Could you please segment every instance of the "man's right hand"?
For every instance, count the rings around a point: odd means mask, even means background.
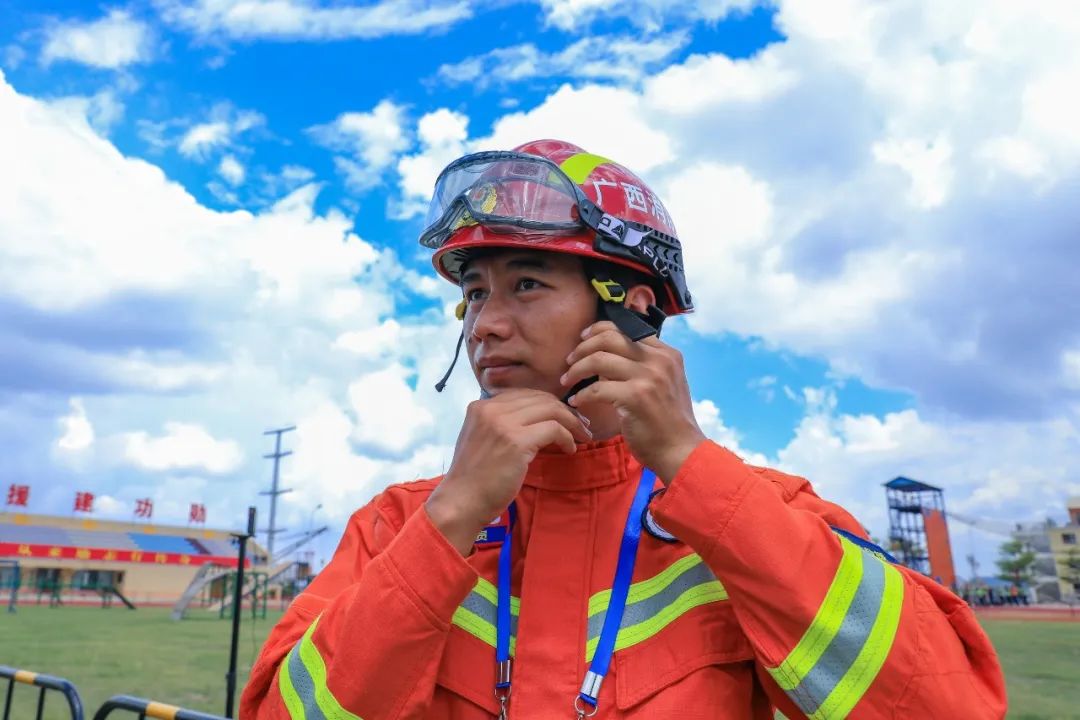
[[[576,451],[575,443],[591,441],[592,434],[574,410],[550,393],[528,389],[509,389],[491,398],[470,402],[456,445],[452,465],[426,503],[426,509],[433,523],[463,555],[468,555],[479,532],[490,520],[503,512],[519,492],[529,465],[540,449],[553,444],[569,455]]]

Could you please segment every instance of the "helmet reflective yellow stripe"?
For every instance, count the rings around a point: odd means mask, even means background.
[[[560,167],[567,176],[574,182],[579,185],[583,184],[596,167],[603,164],[611,163],[612,161],[604,157],[588,153],[579,153],[568,158],[561,163]]]

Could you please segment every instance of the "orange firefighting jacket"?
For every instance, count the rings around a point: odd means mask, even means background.
[[[653,518],[679,541],[669,543],[643,532],[611,668],[600,692],[597,720],[725,718],[772,720],[774,707],[790,718],[1002,718],[1006,705],[1003,679],[994,650],[965,602],[928,578],[883,559],[848,512],[819,498],[804,479],[749,465],[708,440],[694,450],[668,488],[649,505]],[[254,668],[240,705],[243,720],[322,718],[489,720],[499,712],[494,692],[498,544],[480,544],[464,559],[432,524],[422,506],[438,479],[392,486],[354,514],[332,562],[295,601],[272,632]],[[601,627],[626,518],[642,468],[621,438],[580,446],[575,455],[543,451],[530,466],[517,501],[518,517],[513,530],[512,625],[513,684],[508,713],[511,720],[574,718],[573,706]]]

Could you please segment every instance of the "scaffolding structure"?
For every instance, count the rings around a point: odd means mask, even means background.
[[[892,553],[897,556],[902,564],[926,575],[932,575],[926,524],[927,511],[936,511],[945,516],[943,489],[915,480],[900,476],[884,484],[889,508],[890,526],[889,536]]]

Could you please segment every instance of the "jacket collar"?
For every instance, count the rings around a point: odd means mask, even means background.
[[[608,440],[577,444],[577,452],[570,456],[555,448],[547,448],[538,453],[529,467],[523,484],[544,490],[568,492],[585,490],[613,485],[637,477],[641,467],[630,451],[621,435]]]

